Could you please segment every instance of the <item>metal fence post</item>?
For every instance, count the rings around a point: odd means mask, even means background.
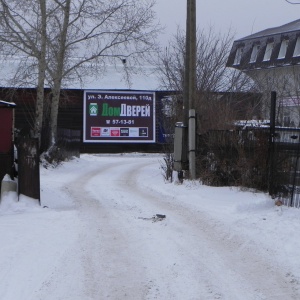
[[[271,94],[271,102],[270,119],[270,123],[269,144],[269,154],[268,161],[269,165],[268,184],[269,193],[272,197],[275,193],[274,182],[274,147],[275,127],[276,106],[276,92],[272,91]]]

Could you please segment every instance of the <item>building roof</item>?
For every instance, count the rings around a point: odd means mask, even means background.
[[[289,33],[295,31],[299,31],[300,29],[300,19],[288,23],[277,27],[275,27],[266,29],[250,35],[239,39],[236,41],[241,41],[249,39],[254,39],[262,37],[268,37],[266,36],[276,35],[284,33]]]
[[[17,105],[16,104],[12,102],[8,102],[6,101],[0,100],[0,107],[9,107],[13,108]]]
[[[234,41],[226,66],[241,70],[245,72],[257,69],[266,69],[270,68],[291,66],[300,64],[300,19],[288,23],[277,27],[266,29]]]

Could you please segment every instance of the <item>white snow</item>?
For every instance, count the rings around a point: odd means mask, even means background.
[[[14,192],[5,193],[0,205],[0,300],[44,300],[161,299],[195,300],[218,299],[238,300],[243,299],[300,299],[300,238],[299,209],[275,206],[274,201],[266,194],[225,187],[209,187],[196,182],[186,181],[181,185],[176,182],[170,183],[164,181],[161,168],[162,155],[133,153],[125,155],[84,155],[53,168],[41,168],[41,206],[35,200],[21,195],[19,202]],[[167,215],[164,219],[153,218],[157,214]]]

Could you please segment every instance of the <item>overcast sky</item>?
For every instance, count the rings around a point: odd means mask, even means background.
[[[236,39],[244,37],[251,34],[268,28],[275,27],[285,24],[300,18],[300,5],[293,5],[289,4],[284,0],[196,0],[197,10],[197,27],[207,29],[211,24],[216,32],[226,33],[230,28]],[[164,41],[169,39],[176,32],[178,24],[181,28],[185,29],[186,19],[186,6],[187,0],[157,0],[156,6],[157,16],[160,20],[161,24],[166,26],[166,32],[163,38]]]

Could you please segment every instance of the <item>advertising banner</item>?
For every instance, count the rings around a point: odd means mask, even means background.
[[[84,102],[83,142],[94,143],[155,143],[155,94],[152,92],[117,91],[86,90],[84,93]]]

